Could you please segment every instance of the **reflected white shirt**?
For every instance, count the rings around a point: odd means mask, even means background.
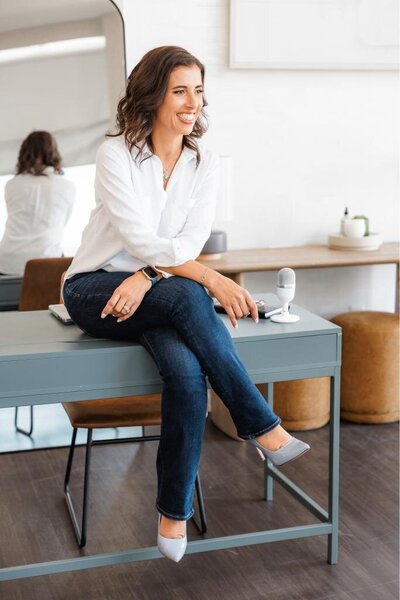
[[[167,189],[163,190],[163,172],[161,160],[151,153],[145,144],[142,157],[149,157],[139,164],[134,161],[138,149],[129,150],[122,135],[106,140],[97,151],[95,187],[96,206],[83,233],[82,242],[67,273],[66,279],[74,274],[98,270],[134,272],[145,266],[178,266],[191,259],[197,258],[210,234],[215,214],[219,177],[219,156],[200,147],[201,161],[196,169],[196,153],[185,146],[168,183]]]
[[[70,217],[75,199],[76,193],[75,185],[61,174],[55,173],[52,167],[46,167],[44,175],[20,174],[8,181],[5,187],[5,199],[7,210],[7,218],[4,234],[0,244],[0,273],[23,275],[25,264],[29,259],[37,258],[62,257],[62,245],[63,231]]]

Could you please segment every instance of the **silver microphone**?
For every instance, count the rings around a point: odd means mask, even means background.
[[[289,302],[295,297],[296,278],[294,270],[290,268],[283,268],[278,272],[276,288],[276,293],[282,305],[282,313],[272,316],[271,318],[274,322],[285,323],[296,322],[301,318],[297,315],[291,314],[289,312]]]

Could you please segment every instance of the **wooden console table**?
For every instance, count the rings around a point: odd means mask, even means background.
[[[384,264],[396,264],[396,311],[399,311],[399,283],[400,244],[396,242],[383,243],[377,251],[349,251],[332,249],[325,245],[308,245],[295,247],[263,248],[236,250],[228,251],[216,259],[208,259],[206,255],[202,255],[199,259],[202,264],[234,279],[239,285],[243,285],[243,273],[279,270],[284,267],[289,267],[294,269],[339,267]]]
[[[389,242],[383,244],[380,249],[373,251],[355,251],[335,250],[323,245],[310,245],[294,247],[266,248],[235,250],[226,252],[217,259],[209,259],[205,254],[199,258],[200,262],[235,280],[239,285],[243,285],[244,280],[243,273],[278,270],[284,267],[290,267],[296,269],[338,267],[380,264],[396,264],[396,311],[399,311],[399,281],[400,246],[399,242]],[[0,276],[0,310],[17,310],[22,278],[13,276]]]

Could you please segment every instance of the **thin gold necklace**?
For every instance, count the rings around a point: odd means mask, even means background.
[[[166,169],[163,168],[163,179],[164,183],[167,183],[172,174],[174,168],[181,154],[182,150],[180,150],[178,155],[170,162]],[[172,170],[171,168],[172,165]]]

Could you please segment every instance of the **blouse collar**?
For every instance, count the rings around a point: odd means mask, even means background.
[[[138,155],[140,148],[142,151],[142,155],[143,159],[153,156],[153,154],[150,149],[146,141],[144,141],[137,147],[132,147],[131,153],[134,159]],[[197,154],[196,151],[191,149],[184,145],[181,156],[185,163],[194,158],[197,158]]]

